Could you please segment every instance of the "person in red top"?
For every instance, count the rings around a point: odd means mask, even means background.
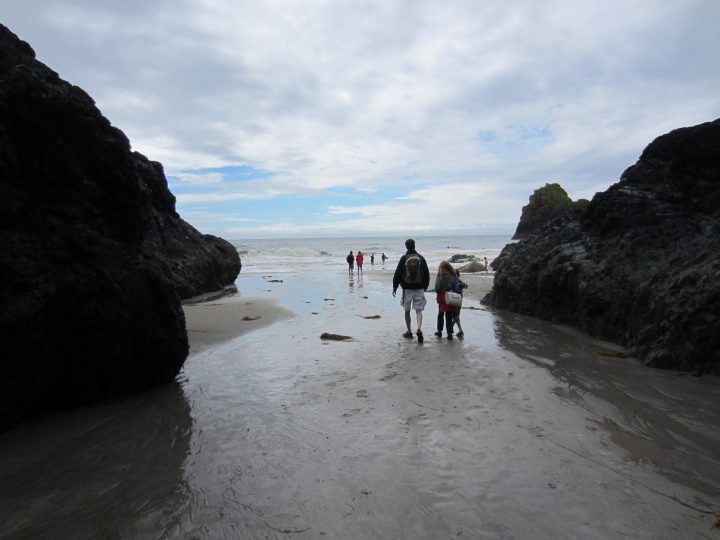
[[[356,257],[357,269],[358,275],[362,275],[362,270],[364,257],[361,251],[358,251]]]

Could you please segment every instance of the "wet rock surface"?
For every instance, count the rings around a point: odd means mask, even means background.
[[[62,80],[55,72],[36,60],[33,49],[0,24],[0,216],[1,236],[0,270],[2,274],[0,328],[4,374],[0,387],[0,431],[37,412],[78,405],[145,389],[173,379],[187,356],[188,346],[180,300],[233,282],[239,270],[239,258],[233,246],[221,239],[201,234],[179,217],[161,165],[131,150],[127,137],[109,123],[84,91]]]
[[[658,138],[645,149],[637,163],[624,172],[619,182],[595,196],[585,209],[572,208],[558,213],[538,230],[524,240],[506,247],[494,264],[496,271],[494,286],[485,301],[491,305],[548,320],[572,324],[588,331],[591,335],[620,343],[648,365],[701,373],[720,373],[720,151],[720,119],[693,127],[678,129]]]

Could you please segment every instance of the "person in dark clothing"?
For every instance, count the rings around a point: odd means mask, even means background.
[[[348,256],[346,258],[349,268],[349,275],[353,275],[354,264],[355,258],[352,251],[350,251]]]
[[[417,337],[419,342],[423,342],[424,338],[422,333],[423,311],[426,305],[425,292],[429,285],[429,270],[425,258],[415,250],[415,242],[412,238],[405,241],[407,251],[400,259],[396,268],[393,279],[393,296],[396,296],[396,292],[399,286],[403,288],[401,301],[405,314],[405,319],[407,330],[402,336],[412,339],[411,320],[410,310],[415,308],[417,323]]]

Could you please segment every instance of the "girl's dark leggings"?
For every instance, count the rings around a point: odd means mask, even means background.
[[[443,319],[446,327],[447,334],[449,335],[453,333],[453,327],[454,323],[453,314],[448,311],[444,313],[439,312],[437,318],[437,331],[442,333],[443,325]]]

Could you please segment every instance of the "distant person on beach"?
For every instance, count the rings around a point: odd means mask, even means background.
[[[425,258],[416,252],[414,239],[408,239],[405,243],[407,251],[400,259],[396,268],[393,279],[393,294],[395,298],[398,287],[403,288],[401,301],[405,314],[405,319],[407,330],[402,337],[412,339],[411,320],[410,310],[415,308],[417,323],[417,341],[422,343],[424,339],[422,331],[423,313],[426,303],[424,291],[429,287],[429,270]]]
[[[375,253],[371,254],[371,266],[375,265],[374,264],[375,254],[373,254]]]
[[[488,263],[488,261],[487,257],[484,257],[485,270],[486,272],[490,270]]]
[[[448,261],[442,261],[438,268],[435,284],[436,300],[438,304],[439,310],[437,318],[437,330],[435,334],[438,337],[442,337],[443,320],[444,320],[447,334],[447,339],[453,339],[453,331],[456,321],[460,330],[456,336],[463,337],[464,334],[459,323],[459,319],[460,307],[452,306],[448,305],[445,300],[445,293],[450,291],[462,294],[463,284],[459,278],[459,274]]]
[[[364,260],[364,256],[361,251],[358,251],[356,258],[357,268],[358,275],[362,275],[363,271],[362,269]]]
[[[383,251],[381,258],[383,266],[385,262],[385,260],[388,258],[384,253]]]
[[[355,258],[352,251],[350,251],[348,256],[346,258],[349,268],[349,275],[353,275],[354,264]]]

